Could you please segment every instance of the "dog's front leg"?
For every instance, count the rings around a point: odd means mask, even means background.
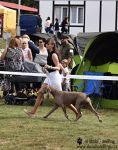
[[[62,109],[66,118],[69,120],[70,120],[68,117],[66,110],[66,107],[64,106],[63,105]]]
[[[59,107],[56,103],[51,110],[50,110],[48,114],[43,117],[44,118],[48,118],[48,116],[52,113],[57,109],[59,108],[57,107]]]

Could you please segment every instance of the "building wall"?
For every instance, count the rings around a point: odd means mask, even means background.
[[[77,33],[82,32],[83,32],[83,27],[78,27],[80,28],[76,27],[70,27],[70,33],[74,35],[77,35]]]
[[[61,1],[63,0],[59,1],[60,0],[56,1],[55,0],[55,4],[68,4],[68,1]]]
[[[99,17],[100,5],[99,1],[95,2],[91,1],[87,1],[86,3],[85,12],[85,32],[98,32],[99,30]]]
[[[76,5],[80,4],[84,4],[84,1],[83,0],[79,0],[79,4],[77,0],[76,1],[72,0],[70,2],[70,4],[76,4]]]
[[[72,1],[50,1],[46,0],[44,1],[40,1],[39,9],[43,20],[43,27],[45,26],[44,25],[45,21],[48,16],[50,17],[53,23],[54,23],[55,17],[54,10],[56,6],[61,7],[63,6],[68,7],[69,12],[68,13],[68,14],[71,19],[71,9],[69,9],[73,6],[80,6],[84,7],[84,22],[82,25],[78,24],[70,24],[69,29],[70,34],[75,34],[75,35],[79,32],[98,32],[111,31],[115,31],[117,28],[118,21],[117,17],[118,11],[117,12],[118,7],[118,3],[115,1],[78,1],[70,0]],[[43,33],[44,31],[44,27],[43,29]]]
[[[115,22],[116,8],[116,2],[114,1],[109,1],[105,2],[106,1],[102,2],[102,14],[101,23],[102,21],[101,27],[101,31],[114,31],[115,29]]]
[[[43,27],[42,32],[45,32],[45,22],[48,16],[49,16],[52,21],[52,19],[53,15],[52,17],[53,7],[53,2],[51,1],[40,1],[40,2],[39,6],[40,4],[39,9],[40,11],[39,12],[41,16],[42,20],[42,25]]]

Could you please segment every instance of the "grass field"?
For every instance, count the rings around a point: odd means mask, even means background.
[[[43,105],[38,111],[37,114],[37,118],[33,119],[34,118],[29,118],[24,114],[23,110],[24,108],[31,109],[31,106],[25,106],[5,105],[2,101],[0,104],[0,150],[77,150],[82,149],[89,150],[87,149],[93,150],[97,149],[104,150],[110,149],[117,150],[118,148],[118,110],[97,110],[101,113],[103,121],[102,123],[99,123],[95,115],[87,110],[83,110],[83,117],[77,122],[73,121],[75,117],[73,113],[69,110],[67,110],[69,116],[72,121],[67,121],[63,114],[61,109],[59,109],[54,113],[47,119],[43,119],[44,114],[45,114],[49,111],[51,104],[48,107],[45,101]]]

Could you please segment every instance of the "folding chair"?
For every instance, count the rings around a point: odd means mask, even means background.
[[[116,81],[105,81],[104,79],[103,84],[103,98],[110,99],[114,98],[113,97],[112,93],[113,95],[113,91],[115,91],[117,90],[115,90],[114,90],[114,83],[116,83]],[[109,72],[105,72],[104,75],[105,76],[111,76],[113,75]],[[117,87],[115,87],[115,89],[117,89]],[[116,93],[117,93],[118,92],[116,92]]]
[[[95,106],[97,110],[99,106],[100,108],[100,100],[102,97],[102,91],[103,85],[101,80],[94,80],[90,79],[92,80],[88,79],[85,79],[83,83],[79,85],[73,87],[77,88],[77,92],[78,90],[78,89],[83,87],[82,93],[83,92],[85,93],[94,99],[93,104],[97,106]],[[105,74],[101,72],[85,72],[82,74],[87,75],[98,76],[102,76]]]

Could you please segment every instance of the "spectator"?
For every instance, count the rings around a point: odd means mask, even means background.
[[[54,34],[53,24],[51,22],[50,27],[49,33]]]
[[[68,61],[69,60],[66,59],[62,60],[61,65],[62,63],[62,68],[61,66],[62,71],[62,75],[65,76],[70,74],[69,71],[68,65]],[[62,81],[62,90],[65,91],[71,91],[70,86],[70,80],[66,78],[63,78]]]
[[[43,95],[44,94],[42,90],[42,87],[46,85],[46,84],[50,85],[56,89],[61,91],[62,90],[61,83],[62,79],[61,81],[61,76],[59,72],[60,69],[59,56],[56,50],[56,45],[54,39],[50,38],[49,38],[46,43],[46,48],[47,48],[49,53],[47,54],[49,54],[47,58],[47,65],[45,65],[45,69],[48,71],[48,75],[47,73],[48,77],[44,80],[44,82],[41,87],[38,93],[38,95],[34,106],[32,110],[31,111],[27,111],[26,108],[24,111],[28,116],[33,117],[35,114],[38,107],[38,105],[39,107],[42,101]]]
[[[31,49],[30,49],[28,44],[28,40],[24,39],[23,38],[21,45],[21,47],[23,55],[24,61],[32,61],[32,54]]]
[[[18,39],[20,44],[19,45],[18,47],[21,48],[22,41],[22,37],[20,36],[15,36],[15,39]]]
[[[69,37],[65,35],[63,35],[61,39],[61,47],[60,48],[61,60],[66,59],[68,60],[68,65],[71,70],[73,64],[72,63],[72,58],[74,49],[73,45],[69,43]]]
[[[41,38],[39,40],[39,45],[38,43],[40,51],[38,55],[37,53],[36,56],[34,60],[34,62],[38,63],[39,65],[44,66],[46,63],[47,65],[47,60],[48,52],[46,47],[45,46],[45,39]]]
[[[25,33],[22,37],[22,39],[27,39],[28,41],[29,48],[30,48],[32,53],[33,59],[34,61],[34,59],[37,53],[38,54],[39,53],[39,49],[34,43],[31,39],[30,41],[30,37],[26,34]]]
[[[41,33],[42,33],[42,19],[40,15],[38,15],[37,18],[37,23],[38,27],[37,25],[37,31]]]
[[[21,48],[20,49],[21,43],[20,39],[16,38],[12,38],[14,39],[11,39],[9,45],[7,49],[5,49],[1,56],[1,60],[5,60],[5,69],[8,71],[21,71],[22,69],[23,54]]]
[[[50,33],[50,28],[51,22],[50,17],[47,17],[45,25],[45,29],[46,33]]]
[[[8,71],[22,71],[23,67],[23,55],[22,51],[20,47],[21,47],[21,40],[17,38],[13,38],[12,40],[11,38],[9,45],[7,49],[5,49],[1,56],[1,60],[5,60],[5,70]],[[4,93],[10,92],[11,93],[15,92],[14,91],[14,83],[11,83],[9,80],[9,78],[7,74],[5,77],[5,88],[7,89],[4,89]],[[17,91],[21,90],[18,88],[20,88],[18,83],[15,83],[16,92]],[[4,95],[6,95],[5,93]]]
[[[38,42],[39,50],[40,48],[40,53],[38,54],[36,54],[36,56],[34,60],[34,62],[40,64],[38,65],[43,66],[47,64],[47,60],[48,52],[46,47],[45,46],[45,39],[44,38],[40,38]],[[36,89],[39,89],[41,85],[41,82],[40,84],[38,83],[33,83],[33,87]]]
[[[44,38],[40,38],[38,42],[39,44],[38,43],[39,47],[41,56],[42,55],[46,55],[47,57],[48,53],[47,48],[45,46],[45,42],[46,42]]]
[[[65,17],[62,22],[61,25],[61,29],[62,33],[66,33],[67,35],[68,31],[68,25],[69,25],[68,21],[68,17]]]
[[[55,33],[56,37],[59,31],[59,25],[58,18],[56,18],[55,21],[54,27]]]

